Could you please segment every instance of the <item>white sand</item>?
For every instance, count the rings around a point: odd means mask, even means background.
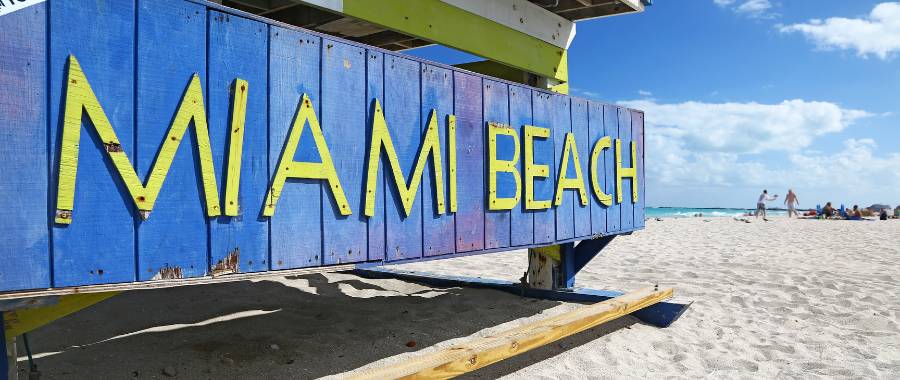
[[[653,377],[766,378],[789,377],[900,378],[900,221],[868,222],[785,220],[745,224],[728,218],[692,218],[648,222],[647,230],[617,239],[577,276],[577,286],[628,291],[653,283],[674,286],[679,297],[695,301],[687,313],[671,327],[661,330],[627,317],[473,373],[471,377],[528,379]],[[46,354],[38,363],[45,375],[54,378],[118,377],[162,378],[162,368],[171,367],[183,378],[314,377],[345,372],[368,364],[401,360],[419,350],[434,349],[575,307],[571,304],[523,299],[494,291],[474,289],[437,289],[395,280],[367,280],[341,273],[271,281],[251,282],[126,293],[31,334],[34,351]],[[451,274],[517,280],[525,269],[525,253],[518,251],[404,265],[400,268]]]
[[[704,376],[801,377],[809,375],[900,378],[900,221],[879,222],[796,220],[778,219],[747,224],[728,218],[692,218],[650,221],[645,231],[617,239],[576,277],[578,286],[605,289],[629,290],[656,283],[675,286],[677,295],[696,301],[687,313],[667,330],[640,324],[608,335],[511,374],[510,378],[583,378],[587,376]],[[408,269],[515,279],[525,266],[522,254],[503,254],[502,258],[479,256],[457,259],[438,268],[426,262],[404,266]]]

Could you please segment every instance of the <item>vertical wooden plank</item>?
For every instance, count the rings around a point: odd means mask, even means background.
[[[371,123],[373,119],[374,107],[374,100],[378,99],[382,104],[384,100],[384,53],[372,50],[367,50],[366,75],[366,119],[365,123],[366,137],[366,147],[371,140]],[[386,249],[385,213],[386,195],[388,191],[385,186],[383,170],[377,180],[377,187],[380,192],[376,198],[374,215],[368,218],[367,224],[368,242],[368,260],[384,260]],[[364,199],[360,196],[359,207],[363,211]]]
[[[533,118],[535,127],[550,128],[550,135],[547,139],[535,138],[534,143],[534,161],[536,165],[548,165],[550,175],[546,178],[534,178],[535,200],[539,201],[548,200],[552,202],[555,185],[556,172],[555,167],[554,140],[556,136],[552,127],[553,107],[552,95],[532,90]],[[555,230],[556,224],[554,207],[534,211],[534,243],[547,243],[555,241],[556,234]],[[523,174],[523,183],[525,181]]]
[[[569,97],[562,95],[552,95],[551,100],[551,137],[553,141],[553,161],[556,168],[555,173],[550,179],[552,188],[551,199],[555,198],[556,183],[561,169],[562,155],[567,133],[572,131],[571,105]],[[578,195],[575,191],[567,190],[563,192],[562,204],[555,206],[556,226],[556,241],[574,238],[574,208]],[[575,170],[574,160],[570,159],[567,164],[569,176],[574,176]]]
[[[588,106],[589,137],[589,143],[587,156],[589,160],[593,153],[594,145],[602,138],[606,135],[604,124],[604,105],[600,103],[589,101]],[[608,207],[600,202],[594,194],[593,188],[589,188],[591,215],[591,233],[595,235],[607,233],[607,211]],[[596,171],[591,169],[591,161],[586,160],[582,162],[585,168],[590,174],[586,178],[591,187],[592,185],[592,178],[596,176],[598,184],[605,194],[610,194],[606,169],[606,156],[610,150],[606,149],[600,154],[597,160]]]
[[[590,151],[591,147],[589,143],[590,139],[588,115],[588,105],[587,101],[582,99],[572,98],[572,132],[575,137],[581,171],[581,177],[584,183],[585,192],[587,196],[587,205],[584,206],[577,194],[573,191],[574,201],[574,237],[584,237],[591,235],[591,211],[592,197],[589,173],[590,167]],[[570,170],[570,176],[574,176],[574,172]]]
[[[147,179],[189,82],[196,73],[205,84],[206,72],[206,9],[202,5],[185,2],[174,2],[163,7],[152,1],[139,1],[138,6],[137,49],[140,53],[137,63],[136,113],[137,125],[137,171],[140,178]],[[187,131],[178,149],[149,219],[138,223],[138,279],[143,280],[166,277],[165,272],[171,269],[185,277],[205,276],[208,266],[207,219],[200,178],[195,135],[192,125]]]
[[[303,94],[308,94],[318,117],[321,121],[320,92],[320,38],[306,33],[273,26],[269,28],[270,47],[269,60],[269,182],[275,175],[270,172],[276,168],[301,101]],[[283,188],[275,213],[270,219],[271,268],[276,270],[320,265],[322,248],[321,197],[321,181],[288,179]],[[320,162],[311,133],[302,133],[294,159],[296,161]]]
[[[55,209],[56,190],[55,183],[58,173],[58,161],[67,69],[67,57],[72,54],[77,58],[95,94],[131,161],[135,162],[134,128],[135,8],[132,1],[50,1],[50,76],[50,114],[51,210]],[[132,199],[107,158],[102,144],[87,117],[83,117],[72,221],[70,225],[53,225],[52,237],[53,245],[54,287],[135,281],[135,251],[134,220],[136,214]]]
[[[614,233],[621,230],[621,207],[616,200],[616,196],[615,189],[616,185],[615,158],[615,139],[619,138],[618,129],[618,108],[610,105],[604,105],[604,128],[606,133],[611,139],[611,148],[606,151],[604,155],[606,165],[605,169],[606,185],[607,193],[612,196],[612,204],[607,210],[607,233]]]
[[[453,111],[453,79],[451,70],[431,65],[422,65],[422,101],[421,116],[422,134],[427,128],[429,119],[433,110],[437,111],[437,117],[443,165],[442,169],[446,209],[449,213],[449,187],[450,169],[449,162],[447,118]],[[431,179],[435,174],[429,164],[422,178],[423,194],[423,251],[425,256],[432,256],[451,253],[455,252],[455,238],[454,215],[450,213],[441,215],[437,213],[437,203],[434,197],[434,184]]]
[[[457,118],[457,140],[458,210],[455,217],[456,229],[456,252],[478,251],[484,249],[485,197],[485,151],[484,146],[485,136],[482,109],[482,81],[480,77],[460,72],[454,72],[454,112]]]
[[[618,111],[619,125],[618,125],[621,142],[621,155],[623,168],[629,168],[633,166],[630,145],[632,141],[631,111],[625,108],[619,106]],[[630,179],[623,179],[622,184],[621,223],[622,230],[630,230],[634,228],[634,204],[632,194],[633,181]]]
[[[407,179],[411,178],[422,135],[422,128],[420,124],[420,62],[392,55],[386,55],[384,75],[385,97],[383,105],[385,117],[398,157],[399,163]],[[386,224],[387,258],[390,261],[422,257],[422,186],[418,189],[415,200],[410,210],[410,214],[406,216],[396,187],[391,179],[385,181],[385,188],[381,191],[391,192],[386,201]],[[387,168],[382,165],[381,172],[388,176]]]
[[[532,125],[533,121],[532,116],[532,98],[531,90],[525,87],[511,85],[509,92],[510,124],[519,133],[520,139],[524,137],[524,125]],[[529,245],[534,243],[534,216],[532,211],[525,209],[524,194],[519,204],[510,212],[511,216],[511,244],[514,246]],[[524,158],[520,158],[517,168],[524,181]],[[524,182],[522,190],[524,192]]]
[[[634,205],[634,228],[645,228],[645,182],[646,184],[644,165],[644,113],[633,109],[632,114],[632,137],[637,146],[637,155],[638,191],[638,203]]]
[[[322,73],[322,122],[323,134],[328,145],[341,184],[352,211],[352,215],[342,216],[330,189],[323,183],[322,201],[324,244],[324,264],[332,264],[365,261],[367,256],[367,230],[362,199],[365,174],[365,160],[367,152],[366,129],[366,49],[323,38]]]
[[[490,123],[509,124],[509,90],[507,84],[484,79],[483,84],[483,101],[484,123]],[[509,210],[490,211],[486,209],[484,222],[485,236],[485,249],[499,248],[510,246],[510,237],[511,219]],[[508,173],[497,173],[497,197],[508,198],[515,196],[515,184],[514,177]],[[513,141],[509,138],[498,137],[497,145],[497,159],[512,160],[515,154],[515,147]],[[484,182],[486,187],[488,182],[485,177]]]
[[[0,30],[5,31],[0,43],[0,93],[7,95],[0,97],[0,139],[5,143],[0,166],[0,229],[3,235],[0,241],[0,291],[50,287],[50,263],[49,234],[47,226],[48,167],[47,102],[47,4],[38,4],[31,7],[0,17]]]
[[[209,130],[217,181],[221,194],[225,194],[226,183],[225,168],[234,131],[231,131],[233,97],[245,92],[247,99],[243,137],[238,198],[239,215],[232,217],[223,215],[210,222],[210,264],[228,263],[229,254],[237,260],[237,272],[263,271],[268,269],[268,221],[260,215],[259,211],[264,202],[268,181],[267,64],[268,26],[263,23],[214,11],[209,11],[209,61],[214,63],[209,66],[208,90],[209,108],[208,116]],[[248,82],[245,88],[235,88],[236,77]],[[223,202],[229,202],[222,196]]]

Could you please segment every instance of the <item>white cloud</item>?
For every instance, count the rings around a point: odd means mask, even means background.
[[[771,151],[794,151],[809,146],[815,137],[829,133],[840,132],[860,118],[870,116],[868,112],[842,108],[834,103],[817,101],[787,100],[777,104],[745,103],[709,103],[692,101],[680,103],[663,104],[653,100],[643,99],[619,102],[629,107],[643,110],[647,113],[648,135],[651,130],[654,135],[676,142],[686,150],[738,154],[747,154]]]
[[[735,12],[748,15],[752,17],[764,17],[768,15],[768,11],[772,8],[772,4],[767,0],[749,0],[736,7]]]
[[[784,33],[800,32],[823,49],[855,50],[859,56],[864,57],[874,55],[882,59],[887,59],[900,50],[900,2],[885,2],[875,6],[867,17],[855,18],[832,17],[825,20],[813,19],[803,23],[782,26],[778,29]]]
[[[642,90],[639,89],[637,92],[639,95],[646,98],[651,96],[654,94],[650,91]]]
[[[593,91],[574,87],[570,87],[571,94],[580,97],[591,99],[601,99],[601,93]]]
[[[880,157],[875,154],[877,143],[872,139],[865,138],[861,139],[849,139],[844,141],[844,149],[831,155],[798,153],[790,155],[790,160],[799,176],[805,183],[815,186],[828,186],[843,189],[873,189],[886,188],[886,190],[893,190],[900,186],[900,154],[894,153]]]
[[[863,111],[843,108],[831,102],[799,100],[787,100],[776,104],[746,103],[708,103],[700,102],[662,103],[652,100],[643,99],[618,102],[623,105],[645,111],[648,198],[649,205],[748,206],[741,201],[752,203],[760,190],[766,188],[781,192],[790,187],[805,194],[810,202],[840,195],[849,201],[898,202],[896,188],[900,187],[900,154],[878,155],[876,143],[869,139],[848,139],[837,152],[823,153],[818,142],[859,123],[860,119],[876,115]]]
[[[713,0],[714,3],[719,6],[725,8],[729,8],[738,14],[753,18],[759,18],[768,19],[777,17],[778,14],[772,12],[773,4],[768,0],[744,0],[739,3],[735,0]]]

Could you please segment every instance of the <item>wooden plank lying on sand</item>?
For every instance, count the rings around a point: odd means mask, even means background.
[[[648,287],[605,301],[585,306],[557,316],[541,320],[485,337],[480,338],[431,353],[415,356],[397,363],[349,374],[348,379],[374,379],[427,378],[441,379],[454,377],[528,351],[591,328],[670,298],[673,294],[673,288],[660,289],[653,287]]]

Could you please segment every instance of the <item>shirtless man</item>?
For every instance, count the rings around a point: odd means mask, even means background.
[[[789,189],[785,198],[784,203],[787,207],[788,213],[788,217],[790,218],[792,214],[797,217],[800,217],[794,206],[799,206],[799,201],[797,195],[790,189]]]

